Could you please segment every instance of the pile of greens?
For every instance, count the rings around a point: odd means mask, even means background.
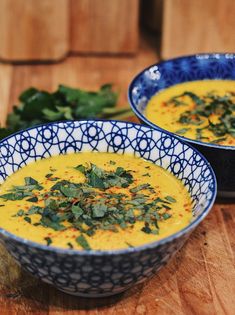
[[[137,221],[142,223],[141,231],[148,234],[159,234],[159,229],[158,222],[167,219],[171,217],[171,204],[177,201],[169,195],[164,198],[160,198],[154,188],[149,184],[136,185],[131,171],[125,169],[121,167],[115,167],[115,162],[110,160],[110,165],[114,166],[113,171],[107,171],[93,164],[76,166],[75,169],[84,175],[84,182],[78,183],[58,178],[53,175],[53,171],[45,177],[52,182],[51,188],[44,193],[43,186],[34,179],[30,177],[25,177],[25,185],[19,186],[14,186],[10,192],[0,196],[3,200],[20,200],[24,199],[34,204],[31,207],[21,208],[15,216],[21,217],[30,224],[41,225],[47,228],[51,228],[56,231],[60,231],[72,228],[80,232],[76,240],[79,245],[85,249],[91,249],[88,241],[89,237],[93,235],[99,230],[108,230],[116,233],[120,229],[132,228]],[[40,219],[36,221],[30,219],[33,214],[40,214]],[[49,246],[53,242],[52,238],[46,236],[45,240]],[[72,248],[73,244],[67,243],[68,247]]]
[[[231,135],[229,136],[235,137],[235,93],[231,92],[227,92],[224,96],[219,96],[213,91],[201,97],[189,91],[187,91],[182,94],[175,96],[168,101],[167,104],[172,104],[175,106],[182,106],[187,105],[182,99],[183,96],[188,96],[192,100],[195,105],[194,109],[189,111],[189,110],[184,111],[180,116],[178,122],[186,126],[195,125],[199,126],[205,123],[205,121],[209,123],[202,128],[198,127],[196,130],[196,140],[208,139],[207,137],[203,137],[203,130],[207,129],[211,131],[214,135],[219,138],[211,142],[220,142],[226,140],[226,136]],[[209,119],[214,115],[218,116],[219,123],[214,123]],[[179,134],[183,134],[187,132],[190,128],[184,128],[177,131],[175,131]]]
[[[117,99],[118,97],[117,93],[112,90],[112,84],[104,84],[97,92],[91,92],[79,89],[72,88],[62,85],[58,87],[57,91],[50,93],[46,91],[42,91],[32,87],[24,91],[19,97],[20,104],[18,106],[14,106],[13,112],[8,115],[6,124],[6,128],[0,128],[0,139],[1,139],[13,133],[25,128],[33,126],[38,124],[64,120],[75,120],[92,118],[113,119],[120,119],[131,115],[131,110],[128,108],[116,108]]]

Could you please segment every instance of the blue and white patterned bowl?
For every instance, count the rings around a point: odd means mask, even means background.
[[[162,130],[159,126],[149,121],[145,115],[145,110],[147,103],[152,96],[161,90],[176,84],[189,81],[208,79],[224,79],[235,80],[235,54],[217,54],[201,54],[177,58],[158,63],[150,66],[145,69],[134,78],[129,87],[128,95],[130,104],[134,112],[141,121],[150,126],[156,129]],[[174,134],[174,135],[196,147],[199,151],[203,153],[210,163],[215,171],[218,183],[218,187],[219,195],[223,197],[235,197],[235,146],[225,146],[207,143],[190,139]]]
[[[155,130],[145,126],[126,122],[110,121],[85,121],[75,122],[69,121],[38,126],[13,135],[0,142],[0,183],[15,171],[31,162],[54,155],[83,151],[116,152],[121,154],[126,153],[132,153],[165,168],[172,173],[184,183],[192,197],[194,218],[188,226],[177,233],[159,241],[134,248],[110,251],[84,251],[64,249],[42,245],[16,236],[0,228],[0,238],[10,253],[21,265],[25,269],[42,280],[53,285],[64,292],[78,296],[97,297],[112,295],[123,291],[134,285],[143,281],[160,269],[182,246],[196,226],[202,221],[212,207],[216,194],[216,181],[213,171],[208,163],[202,155],[192,148],[178,139],[164,132]]]

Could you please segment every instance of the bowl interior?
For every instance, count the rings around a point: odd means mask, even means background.
[[[151,97],[160,91],[173,85],[189,81],[209,79],[222,79],[235,80],[235,54],[199,54],[197,55],[182,57],[169,60],[150,66],[137,75],[130,84],[128,93],[129,101],[134,112],[140,119],[149,125],[156,128],[157,126],[146,118],[145,113],[145,109],[148,102]],[[201,143],[200,141],[195,141],[187,138],[190,142]],[[220,147],[225,147],[211,144],[209,146]],[[184,138],[178,135],[176,135],[180,138]]]
[[[84,151],[115,152],[120,154],[129,153],[141,157],[154,163],[166,169],[172,173],[184,183],[188,190],[193,200],[193,206],[194,220],[201,214],[209,209],[214,200],[216,192],[216,182],[214,174],[208,162],[197,151],[178,139],[163,132],[141,125],[124,122],[112,121],[85,121],[75,122],[69,121],[38,126],[18,133],[7,138],[0,142],[0,183],[4,181],[7,177],[22,167],[34,161],[55,155],[69,153]]]

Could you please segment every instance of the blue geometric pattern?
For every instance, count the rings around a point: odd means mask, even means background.
[[[146,124],[155,129],[163,130],[145,117],[145,108],[150,98],[161,90],[173,85],[189,81],[209,79],[222,79],[235,80],[235,54],[217,54],[201,54],[177,58],[165,61],[151,66],[145,69],[135,77],[129,87],[129,91],[128,95],[130,104],[133,110],[139,119]],[[216,173],[218,182],[218,188],[220,192],[230,194],[235,197],[235,146],[222,146],[217,144],[205,143],[199,141],[186,138],[179,135],[175,135],[181,139],[192,144],[203,153],[212,165]]]
[[[216,183],[213,171],[205,159],[196,151],[178,139],[160,131],[154,130],[142,125],[115,121],[69,121],[38,126],[18,133],[0,142],[0,183],[15,171],[33,161],[55,155],[83,151],[116,152],[120,154],[129,153],[142,157],[168,170],[184,182],[193,200],[194,219],[190,225],[182,231],[163,240],[139,247],[114,251],[94,251],[86,252],[49,247],[19,238],[0,228],[0,235],[6,246],[11,253],[22,265],[25,269],[47,282],[70,294],[89,296],[99,296],[115,294],[124,290],[131,286],[144,280],[163,266],[168,260],[183,244],[191,232],[209,211],[213,203],[216,193]]]

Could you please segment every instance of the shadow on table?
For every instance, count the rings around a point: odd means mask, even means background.
[[[127,304],[133,307],[138,304],[139,296],[152,297],[163,299],[167,298],[172,289],[170,284],[172,277],[177,277],[177,282],[179,287],[189,283],[194,276],[198,273],[201,267],[201,262],[200,258],[201,246],[205,245],[206,232],[201,224],[191,236],[188,242],[172,260],[159,272],[151,279],[143,284],[137,285],[125,292],[117,295],[105,298],[84,298],[72,296],[59,291],[53,287],[36,279],[26,272],[19,268],[19,274],[12,283],[4,284],[4,298],[11,302],[16,304],[21,303],[27,304],[28,309],[38,310],[47,312],[48,309],[55,311],[72,310],[90,310],[100,308],[106,308],[115,307],[115,305],[120,304],[120,307],[125,307]],[[9,260],[7,265],[12,264],[13,270],[15,263],[9,254]]]
[[[90,310],[100,308],[108,308],[111,306],[116,306],[114,305],[121,301],[124,301],[141,292],[142,284],[136,286],[123,293],[118,294],[113,296],[100,298],[86,298],[74,296],[61,292],[52,286],[44,283],[37,279],[37,284],[33,286],[26,287],[21,290],[22,297],[27,300],[30,305],[30,300],[36,301],[39,310],[45,310],[46,305],[51,310],[55,311],[70,310]],[[27,272],[22,272],[22,277],[31,277]]]

